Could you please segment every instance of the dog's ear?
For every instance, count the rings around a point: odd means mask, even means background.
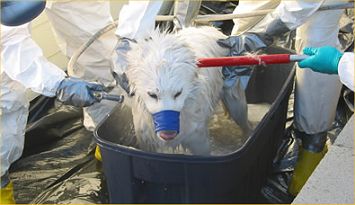
[[[127,95],[131,97],[135,95],[134,91],[130,89],[129,81],[126,74],[124,72],[121,74],[120,75],[113,71],[112,70],[112,74],[113,76],[116,81],[116,85],[119,85],[122,89],[126,91]]]

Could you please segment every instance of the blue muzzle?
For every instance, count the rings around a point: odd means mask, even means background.
[[[179,133],[180,121],[179,116],[180,118],[180,112],[169,110],[164,110],[166,111],[161,111],[153,114],[153,119],[155,127],[155,132],[157,133],[160,131],[175,131],[178,133]]]

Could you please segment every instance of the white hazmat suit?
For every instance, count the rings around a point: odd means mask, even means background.
[[[354,68],[354,57],[355,59],[354,53],[346,52],[342,57],[339,62],[338,68],[338,72],[340,79],[341,82],[346,86],[353,91],[354,91]]]
[[[250,12],[255,9],[275,9],[274,14],[280,18],[290,30],[297,28],[296,45],[296,52],[301,53],[303,48],[308,46],[317,47],[328,45],[336,47],[339,46],[338,35],[340,17],[343,11],[339,10],[326,11],[316,12],[320,6],[325,5],[337,4],[342,1],[333,1],[329,0],[313,1],[296,0],[292,1],[275,1],[271,0],[267,1],[253,1],[243,0],[235,10],[234,13]],[[296,82],[295,122],[298,129],[309,134],[313,134],[326,131],[330,128],[335,116],[335,110],[340,92],[341,86],[338,76],[331,76],[314,72],[306,69],[297,69],[296,78]],[[257,24],[263,18],[257,17],[242,19],[234,19],[236,25],[233,31],[233,35],[243,33]]]
[[[289,190],[291,194],[296,195],[319,162],[326,151],[325,143],[328,129],[330,128],[335,117],[336,109],[342,85],[337,75],[329,75],[315,72],[309,69],[301,69],[297,68],[296,73],[295,98],[294,111],[294,124],[296,129],[296,133],[302,140],[302,147],[299,153],[299,160],[296,166]],[[237,19],[234,21],[236,25],[234,30],[234,34],[240,34],[246,32],[254,32],[258,33],[259,31],[276,35],[285,31],[296,29],[296,52],[301,53],[304,47],[315,47],[328,46],[339,47],[338,33],[339,29],[339,20],[344,10],[317,11],[321,6],[337,4],[343,1],[337,0],[327,0],[313,1],[299,0],[287,1],[289,0],[276,1],[270,0],[257,2],[253,1],[243,0],[236,9],[235,13],[251,12],[251,9],[275,9],[272,13],[268,14],[265,18],[254,17],[241,20]],[[279,27],[284,29],[275,29],[272,27]]]
[[[110,1],[72,1],[66,0],[64,1],[49,1],[46,6],[46,13],[55,34],[57,42],[61,50],[66,56],[70,58],[74,52],[99,30],[109,24],[113,22],[110,11]],[[109,32],[98,39],[82,54],[78,60],[76,65],[80,70],[84,70],[81,75],[75,76],[86,80],[99,82],[107,86],[111,86],[115,84],[114,80],[110,71],[111,65],[111,56],[117,42],[117,39],[113,32]],[[93,132],[96,124],[100,122],[112,109],[117,103],[109,101],[103,101],[84,109],[84,126]],[[116,90],[112,90],[111,94],[119,94]]]
[[[35,92],[51,97],[56,96],[60,98],[74,99],[78,99],[75,92],[80,92],[79,95],[85,96],[93,102],[95,101],[91,94],[82,89],[91,89],[86,87],[91,85],[83,83],[79,80],[67,78],[65,72],[46,60],[41,49],[31,38],[29,24],[25,24],[20,26],[14,27],[1,26],[1,52],[0,95],[0,141],[1,173],[1,203],[14,203],[13,198],[13,189],[8,177],[8,170],[11,164],[21,157],[24,145],[24,137],[28,113],[29,102],[25,92],[28,88]],[[59,45],[62,49],[71,52],[66,47],[71,48],[82,45],[76,40],[84,35],[77,36],[77,30],[72,27],[71,21],[73,21],[89,30],[92,29],[91,33],[85,33],[85,37],[90,37],[95,31],[93,30],[95,26],[84,20],[86,14],[85,9],[91,9],[92,13],[95,11],[96,20],[106,26],[108,22],[99,15],[104,9],[98,10],[99,6],[94,4],[76,8],[71,5],[69,0],[58,5],[62,10],[62,15],[73,18],[56,18],[53,23],[70,41]],[[91,55],[91,63],[87,57],[86,60],[88,64],[101,60]],[[111,77],[110,73],[105,74],[99,70],[96,74],[102,74],[100,78]],[[52,10],[47,9],[49,18],[53,16]],[[47,6],[50,9],[55,2],[48,2]],[[95,49],[102,51],[103,46]],[[87,103],[79,100],[75,103]],[[11,14],[15,14],[16,10],[13,10]],[[110,12],[106,9],[104,13]],[[101,41],[97,43],[101,46]],[[107,58],[111,58],[109,53]],[[82,85],[81,88],[76,85]]]
[[[29,24],[16,27],[11,27],[1,26],[1,48],[0,99],[0,128],[1,142],[0,146],[1,168],[1,177],[5,174],[11,164],[21,156],[24,144],[24,135],[28,114],[29,101],[26,97],[25,90],[29,88],[38,93],[48,96],[55,96],[60,82],[65,78],[66,74],[60,69],[51,63],[47,61],[38,45],[31,39],[29,28]]]

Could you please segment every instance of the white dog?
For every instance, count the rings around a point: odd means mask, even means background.
[[[198,68],[196,64],[198,58],[207,57],[220,57],[228,55],[228,50],[219,46],[216,41],[227,37],[213,27],[201,27],[197,28],[191,27],[182,30],[176,33],[170,33],[156,31],[151,34],[149,39],[137,39],[137,43],[131,44],[131,50],[126,54],[128,65],[126,73],[133,99],[126,102],[132,109],[134,124],[139,148],[148,151],[156,151],[181,147],[188,150],[193,154],[200,155],[210,155],[210,146],[208,134],[208,122],[221,98],[223,82],[221,68]],[[247,125],[247,109],[245,97],[238,103],[243,111],[238,124]],[[250,128],[242,126],[245,131]]]

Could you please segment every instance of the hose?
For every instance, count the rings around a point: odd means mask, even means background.
[[[74,66],[81,55],[81,54],[85,52],[85,51],[90,45],[104,34],[117,27],[117,22],[114,22],[110,24],[101,29],[97,32],[84,44],[77,49],[74,53],[70,59],[68,63],[68,75],[71,76],[75,76],[75,71]]]

